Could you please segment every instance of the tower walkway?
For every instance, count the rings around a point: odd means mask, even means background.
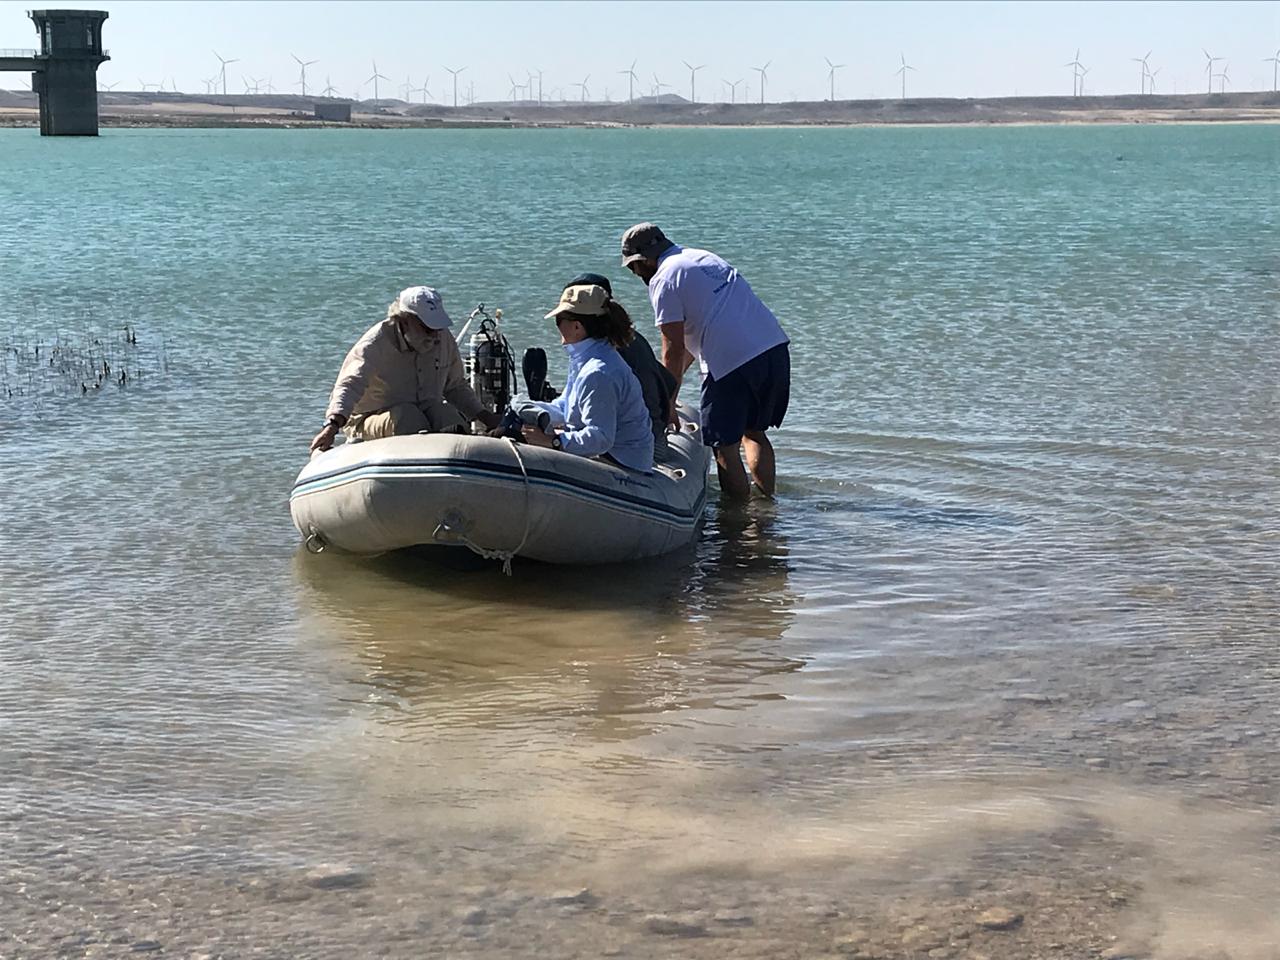
[[[0,48],[0,72],[28,72],[38,69],[37,51],[33,49],[8,49]]]

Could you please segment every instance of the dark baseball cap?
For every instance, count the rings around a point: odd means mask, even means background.
[[[612,292],[611,283],[608,278],[600,274],[587,272],[589,273],[581,273],[564,285],[564,290],[571,286],[590,285],[595,285],[604,288],[611,298]]]
[[[621,242],[623,267],[643,259],[655,259],[663,252],[674,245],[657,225],[649,222],[645,222],[634,225],[625,232]]]

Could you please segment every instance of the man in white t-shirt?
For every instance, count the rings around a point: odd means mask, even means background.
[[[749,500],[752,491],[749,476],[766,496],[773,496],[776,482],[775,454],[765,431],[782,423],[789,401],[790,370],[789,341],[777,319],[733,266],[711,252],[674,245],[655,224],[643,222],[627,230],[622,239],[623,265],[646,283],[662,339],[662,362],[679,383],[696,358],[702,371],[701,406],[703,442],[714,449],[722,493],[735,500]],[[745,448],[747,470],[743,465],[739,447]]]

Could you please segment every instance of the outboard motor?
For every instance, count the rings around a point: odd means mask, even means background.
[[[481,403],[489,410],[496,413],[506,409],[514,393],[515,381],[515,364],[508,341],[497,327],[503,312],[499,309],[490,317],[482,302],[470,315],[459,336],[463,335],[475,320],[479,319],[479,325],[470,338],[464,360],[464,366],[471,386]]]
[[[547,358],[545,350],[539,347],[529,347],[524,353],[522,359],[522,371],[528,398],[538,401],[552,401],[559,395],[547,380]]]

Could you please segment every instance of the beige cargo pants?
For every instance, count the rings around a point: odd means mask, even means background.
[[[429,432],[470,433],[470,425],[457,408],[443,400],[429,401],[420,407],[411,403],[396,404],[385,410],[354,418],[348,430],[353,439],[370,440],[393,436]]]

